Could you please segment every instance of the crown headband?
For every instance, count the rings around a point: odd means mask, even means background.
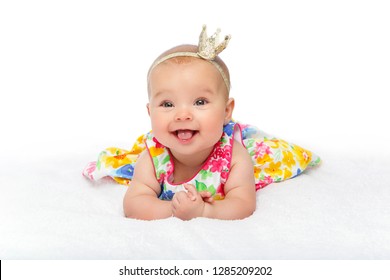
[[[203,25],[201,33],[199,37],[198,52],[175,52],[167,55],[159,59],[152,64],[151,70],[161,63],[169,59],[176,57],[193,57],[202,59],[206,60],[216,67],[222,76],[229,93],[230,89],[230,84],[226,74],[222,68],[214,59],[226,48],[231,37],[230,35],[225,36],[224,40],[219,44],[219,34],[221,30],[219,28],[211,37],[207,37],[206,25]]]

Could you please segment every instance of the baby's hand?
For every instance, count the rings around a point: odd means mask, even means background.
[[[201,198],[202,198],[204,202],[213,203],[214,201],[214,200],[211,193],[207,191],[205,191],[197,192],[194,186],[189,184],[184,185],[184,186],[187,191],[187,196],[192,200],[196,200],[196,198],[199,194]],[[187,186],[192,186],[190,187],[185,187]]]
[[[202,196],[198,193],[193,185],[187,184],[183,187],[189,192],[182,191],[175,194],[172,200],[172,210],[173,216],[177,217],[183,220],[189,220],[193,218],[202,216],[205,203]],[[208,195],[205,195],[206,199],[210,199]]]
[[[214,201],[214,200],[211,193],[207,191],[201,191],[203,192],[199,192],[199,194],[203,200],[204,202],[213,203]]]

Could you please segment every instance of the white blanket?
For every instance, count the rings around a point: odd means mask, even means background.
[[[225,221],[200,218],[186,222],[173,218],[156,221],[142,221],[127,219],[123,216],[122,199],[127,187],[109,182],[104,182],[94,185],[81,176],[81,170],[90,158],[86,156],[71,157],[67,156],[27,161],[21,165],[14,160],[1,165],[0,188],[0,259],[7,259],[390,259],[390,179],[389,175],[390,159],[380,158],[375,159],[346,157],[322,154],[323,163],[320,167],[307,171],[298,177],[285,182],[273,184],[257,192],[257,210],[251,217],[238,221]]]

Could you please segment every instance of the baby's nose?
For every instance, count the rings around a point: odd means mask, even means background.
[[[184,108],[179,110],[178,111],[175,116],[175,120],[178,121],[189,121],[193,119],[192,113],[188,109]]]

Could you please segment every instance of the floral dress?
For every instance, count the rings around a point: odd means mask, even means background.
[[[174,166],[169,149],[159,143],[152,132],[139,136],[131,151],[115,148],[109,148],[100,153],[97,162],[90,162],[83,172],[84,176],[95,181],[107,176],[122,184],[130,185],[137,158],[143,150],[147,149],[152,159],[156,178],[161,186],[160,199],[171,200],[174,194],[179,191],[184,190],[183,183],[193,184],[198,191],[209,191],[215,200],[224,199],[224,187],[229,175],[234,139],[242,144],[247,150],[252,159],[256,191],[274,182],[280,182],[298,175],[307,168],[320,164],[320,158],[308,150],[299,146],[271,136],[252,126],[231,121],[224,126],[222,136],[197,174],[187,182],[177,184],[173,183]]]

